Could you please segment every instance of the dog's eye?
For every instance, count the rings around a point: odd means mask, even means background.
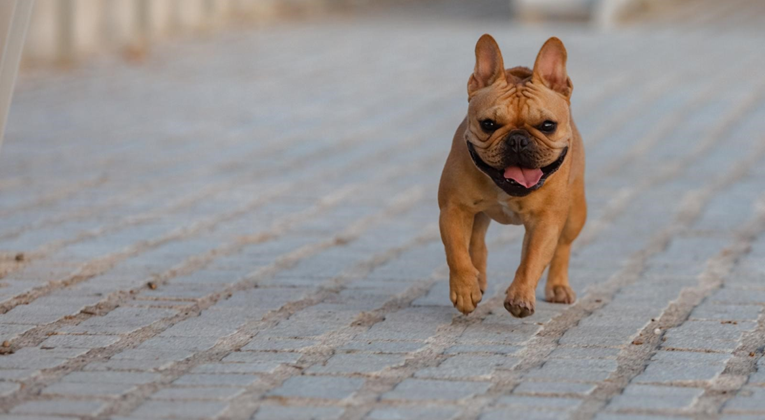
[[[488,119],[480,121],[480,125],[483,131],[487,133],[490,133],[496,131],[499,127],[499,126],[495,121]]]
[[[549,120],[546,120],[541,124],[537,127],[541,132],[548,133],[554,133],[557,127],[557,123]]]

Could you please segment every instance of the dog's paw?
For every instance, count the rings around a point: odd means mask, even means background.
[[[574,291],[567,285],[548,285],[545,289],[545,296],[547,301],[553,303],[558,303],[569,304],[573,303],[576,299],[576,295]]]
[[[534,314],[535,310],[535,298],[533,290],[529,293],[515,289],[511,286],[507,292],[504,304],[505,309],[513,315],[514,317],[521,318],[527,317]]]
[[[466,315],[474,311],[479,303],[482,299],[483,293],[479,286],[479,282],[477,277],[477,273],[468,273],[460,275],[452,275],[450,279],[450,298],[454,306],[461,312]]]
[[[478,277],[478,284],[482,295],[485,294],[487,287],[488,282],[487,281],[487,276],[485,272],[479,272]]]

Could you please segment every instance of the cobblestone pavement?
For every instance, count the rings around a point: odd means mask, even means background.
[[[605,35],[566,24],[556,28],[523,29],[505,22],[384,16],[290,24],[167,45],[139,67],[104,61],[69,72],[26,77],[18,88],[0,164],[0,247],[3,251],[0,298],[0,419],[106,418],[345,419],[590,419],[607,420],[693,418],[755,419],[765,417],[765,164],[765,55],[754,14],[742,14],[735,24],[754,28],[725,32],[716,27],[645,31],[638,26]],[[573,109],[587,146],[589,220],[572,256],[571,281],[580,299],[571,306],[539,302],[536,315],[519,320],[502,309],[503,294],[519,261],[521,228],[495,225],[490,228],[489,295],[474,314],[463,316],[450,306],[443,251],[437,231],[436,186],[453,132],[466,110],[466,88],[475,40],[484,32],[492,32],[503,48],[507,65],[531,64],[540,45],[550,34],[562,37],[570,52],[569,72],[575,85]]]

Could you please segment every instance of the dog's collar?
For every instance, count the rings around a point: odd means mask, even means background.
[[[480,158],[477,153],[474,146],[471,142],[466,141],[468,150],[472,160],[475,165],[479,170],[492,179],[493,182],[508,195],[516,197],[523,197],[542,187],[546,179],[561,167],[567,154],[568,147],[564,148],[557,160],[545,167],[541,168],[543,175],[539,182],[534,186],[527,188],[512,180],[504,178],[504,171],[499,170],[489,165]]]

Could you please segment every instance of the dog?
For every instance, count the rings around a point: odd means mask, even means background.
[[[554,37],[545,42],[538,53],[533,69],[518,67],[505,69],[501,52],[494,38],[487,34],[478,39],[475,49],[476,63],[467,85],[469,106],[466,117],[457,129],[441,177],[438,194],[440,230],[450,274],[450,298],[454,306],[465,315],[474,311],[487,288],[485,235],[492,219],[502,224],[524,225],[525,230],[520,264],[506,293],[504,306],[513,316],[521,318],[532,315],[535,309],[537,284],[546,267],[550,266],[545,291],[546,301],[571,304],[577,298],[568,281],[568,269],[571,246],[585,224],[587,211],[584,182],[585,159],[582,139],[572,119],[570,102],[573,86],[566,69],[567,52],[562,42]]]

